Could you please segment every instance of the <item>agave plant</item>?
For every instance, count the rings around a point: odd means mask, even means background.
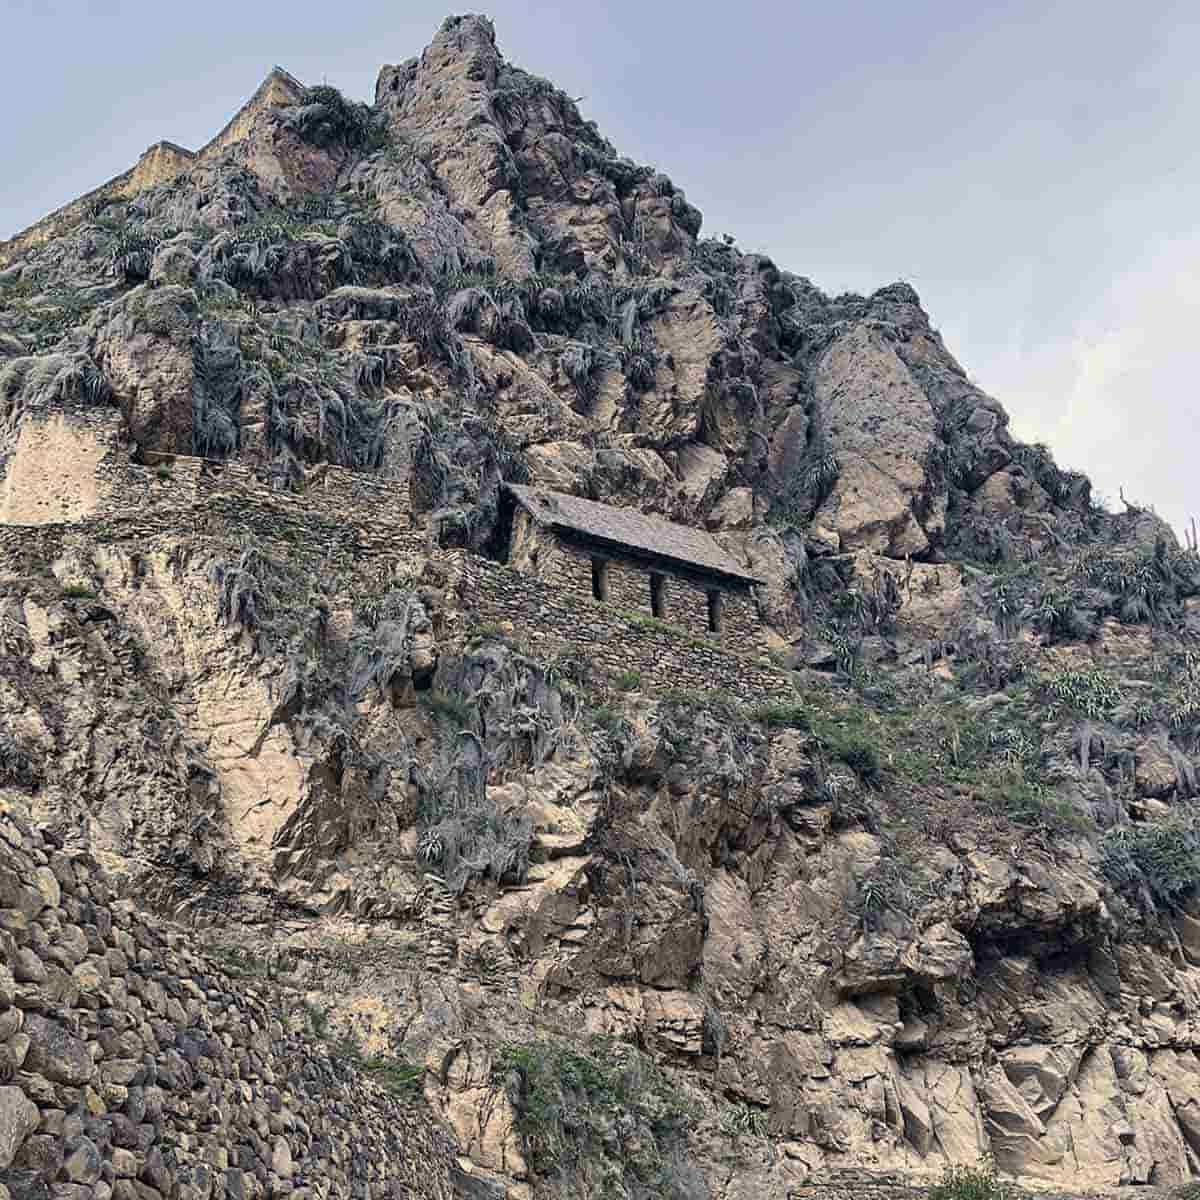
[[[110,274],[129,284],[137,283],[148,279],[155,251],[160,243],[167,238],[168,234],[154,235],[136,230],[129,230],[121,233],[114,242],[108,254],[108,266]]]

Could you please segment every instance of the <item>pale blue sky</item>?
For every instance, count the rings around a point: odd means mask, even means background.
[[[1033,2],[987,3],[938,0],[705,4],[619,0],[590,6],[504,0],[487,8],[507,58],[562,85],[622,152],[664,169],[704,212],[707,232],[736,234],[743,249],[763,250],[828,291],[868,291],[902,276],[912,283],[965,369],[1009,408],[1018,434],[1048,440],[1062,464],[1089,471],[1101,492],[1151,502],[1177,526],[1200,509],[1194,464],[1200,444],[1196,389],[1200,368],[1200,50],[1200,5],[1195,3]],[[123,169],[159,137],[197,147],[216,131],[276,61],[308,83],[326,79],[353,96],[370,100],[378,66],[419,53],[449,9],[423,0],[315,5],[304,0],[207,0],[201,5],[142,0],[4,0],[0,27],[11,50],[0,78],[1,237]]]

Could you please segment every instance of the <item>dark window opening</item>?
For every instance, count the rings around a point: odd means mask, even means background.
[[[716,590],[710,590],[707,594],[708,630],[712,633],[717,633],[721,632],[723,616],[723,594]]]
[[[591,562],[592,595],[596,601],[607,601],[609,592],[608,587],[608,574],[609,564],[606,560],[594,557]]]
[[[650,578],[651,610],[654,617],[660,619],[665,619],[665,577],[658,573],[651,573]]]

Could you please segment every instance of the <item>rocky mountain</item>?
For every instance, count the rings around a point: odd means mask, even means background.
[[[1043,448],[1014,440],[1003,408],[969,381],[906,283],[834,298],[769,259],[702,235],[702,216],[667,175],[621,157],[559,88],[504,61],[487,19],[450,17],[419,57],[381,69],[372,106],[274,71],[229,125],[198,153],[160,142],[133,169],[0,245],[0,947],[0,1023],[10,1076],[0,1090],[0,1181],[14,1198],[361,1196],[772,1198],[869,1194],[987,1157],[1031,1186],[1172,1188],[1200,1176],[1200,658],[1200,558],[1146,508],[1109,513]],[[755,586],[756,644],[713,645],[648,616],[579,607],[577,639],[552,635],[553,594],[508,568],[508,483],[568,493],[708,531]],[[717,654],[743,686],[701,690],[650,685],[649,656],[664,645],[704,670]]]

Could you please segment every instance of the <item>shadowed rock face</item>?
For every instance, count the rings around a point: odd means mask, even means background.
[[[0,750],[0,1122],[0,1180],[15,1195],[181,1197],[240,1194],[344,1195],[390,1168],[392,1111],[342,1060],[403,1094],[419,1149],[398,1151],[419,1195],[781,1197],[847,1167],[923,1181],[989,1152],[1004,1171],[1062,1189],[1179,1184],[1199,1175],[1200,834],[1195,825],[1200,564],[1150,512],[1094,509],[1085,480],[1010,437],[1006,414],[954,362],[908,284],[834,298],[768,259],[701,236],[701,217],[667,175],[620,157],[562,91],[506,62],[484,17],[450,17],[421,56],[382,69],[371,108],[277,77],[197,159],[168,155],[5,248],[0,288]],[[751,577],[768,655],[742,645],[728,696],[651,689],[641,638],[703,664],[710,641],[584,603],[572,639],[510,578],[511,612],[485,608],[479,555],[504,557],[509,533],[505,480],[626,506],[708,530]],[[244,995],[194,952],[204,946],[255,978]],[[765,673],[795,692],[762,709],[745,700]],[[350,1150],[318,1133],[337,1088],[336,1114]],[[860,1179],[829,1195],[904,1195]],[[148,928],[168,917],[189,931],[158,942]],[[451,1166],[433,1122],[458,1142]]]

